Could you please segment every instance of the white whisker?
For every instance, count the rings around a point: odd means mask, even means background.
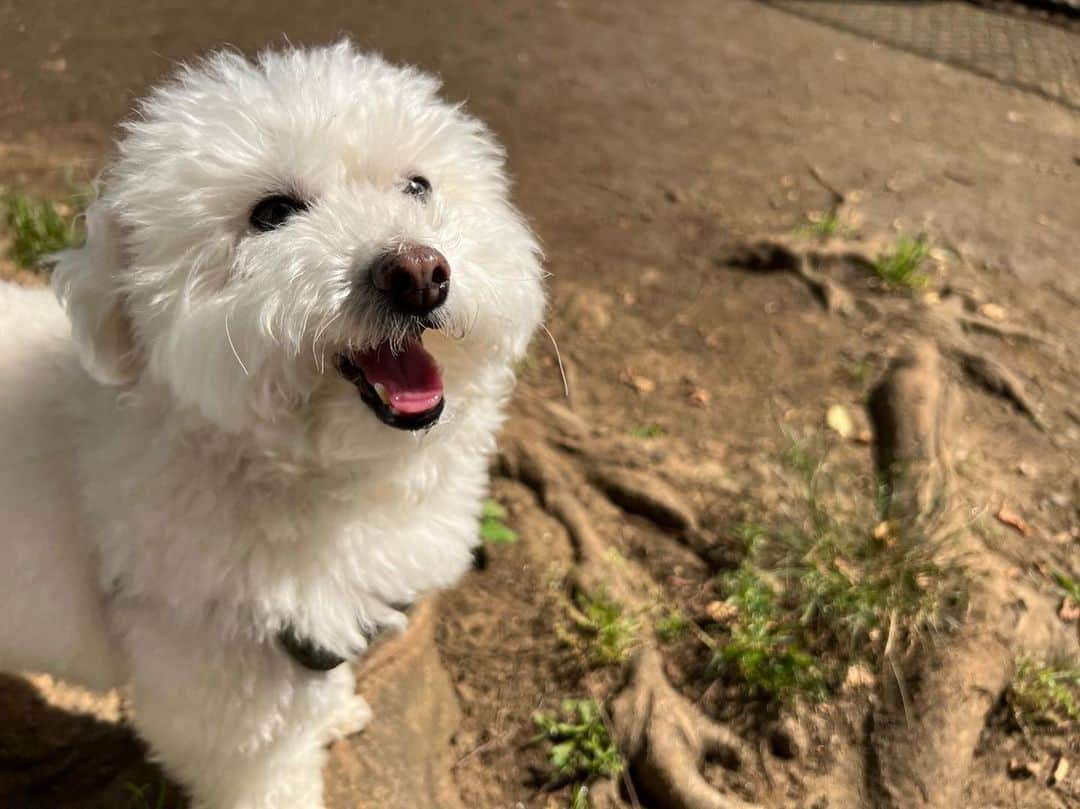
[[[230,312],[227,309],[225,317],[225,329],[228,342],[234,356],[246,376],[251,376],[243,360],[241,359],[231,336],[229,325],[229,316]]]

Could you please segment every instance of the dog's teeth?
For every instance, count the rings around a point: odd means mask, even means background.
[[[379,383],[375,383],[373,387],[383,404],[389,404],[390,400],[389,396],[384,386]]]

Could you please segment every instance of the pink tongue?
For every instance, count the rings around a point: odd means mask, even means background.
[[[426,351],[419,340],[410,340],[399,353],[393,355],[387,343],[353,357],[353,361],[362,371],[369,385],[382,385],[391,410],[410,415],[426,412],[436,406],[443,396],[443,384],[439,370],[432,355]]]

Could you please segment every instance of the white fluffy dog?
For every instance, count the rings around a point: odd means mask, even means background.
[[[490,456],[519,358],[541,318],[544,303],[537,243],[509,200],[501,150],[485,126],[437,97],[437,80],[341,44],[263,53],[254,64],[225,52],[188,68],[149,96],[126,128],[101,196],[87,212],[87,246],[60,254],[51,282],[68,315],[46,290],[0,287],[0,669],[49,671],[99,688],[131,683],[136,728],[201,809],[314,809],[322,806],[321,767],[325,742],[368,719],[347,664],[380,630],[405,625],[404,608],[428,590],[452,584],[470,564]]]

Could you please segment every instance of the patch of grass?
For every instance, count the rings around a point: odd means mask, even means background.
[[[921,289],[928,285],[930,278],[922,269],[931,252],[931,245],[923,235],[913,238],[902,234],[894,245],[892,252],[880,255],[873,265],[874,273],[889,286],[898,288]]]
[[[534,739],[534,744],[545,740],[550,746],[548,756],[553,772],[553,781],[575,784],[575,801],[587,800],[587,790],[581,795],[583,785],[596,778],[619,776],[625,766],[622,757],[611,738],[598,706],[593,699],[580,700],[564,700],[558,714],[537,712],[532,719],[539,733]]]
[[[658,637],[663,641],[668,643],[676,641],[683,637],[690,627],[689,619],[680,611],[675,608],[669,608],[654,623],[654,629]]]
[[[1074,603],[1080,604],[1080,582],[1058,568],[1053,571],[1053,578],[1057,586],[1065,596],[1071,599]]]
[[[1049,663],[1022,656],[1018,660],[1007,700],[1020,727],[1043,726],[1056,726],[1071,720],[1080,719],[1080,661]]]
[[[660,425],[656,423],[648,423],[634,426],[630,432],[633,437],[641,439],[653,439],[661,437],[666,434],[666,430]]]
[[[577,635],[568,635],[563,639],[568,643],[581,649],[590,665],[598,667],[622,664],[627,661],[636,642],[640,626],[635,618],[627,614],[624,606],[602,594],[590,597],[579,593],[573,603],[567,602],[567,612],[577,631]]]
[[[820,214],[811,214],[807,216],[807,221],[796,229],[797,233],[814,237],[824,240],[832,237],[845,235],[849,230],[841,221],[835,210],[831,210]]]
[[[898,524],[881,522],[875,511],[873,486],[868,484],[862,497],[850,481],[836,482],[826,466],[824,453],[805,443],[795,443],[784,456],[791,493],[780,510],[786,519],[774,525],[746,523],[735,531],[746,550],[741,566],[718,579],[719,590],[732,610],[726,642],[720,641],[710,666],[713,672],[745,683],[752,692],[780,701],[822,697],[842,682],[848,667],[859,660],[875,661],[882,654],[886,636],[891,630],[915,638],[950,621],[953,602],[962,596],[958,570],[935,559],[933,543],[900,536]]]
[[[512,544],[517,542],[519,538],[518,534],[505,523],[507,512],[505,508],[495,500],[490,498],[485,500],[483,504],[480,525],[480,536],[483,541],[492,544]]]
[[[24,268],[36,268],[47,255],[77,244],[80,235],[74,221],[74,209],[68,206],[61,206],[46,200],[36,200],[24,195],[10,195],[5,199],[6,221],[11,233],[11,255],[16,264]]]
[[[723,577],[722,588],[728,594],[727,603],[736,609],[737,617],[731,628],[731,638],[715,654],[709,666],[712,671],[734,671],[750,689],[785,701],[794,695],[820,696],[823,685],[821,663],[799,643],[797,625],[787,620],[776,593],[763,574],[745,561],[738,570]]]

